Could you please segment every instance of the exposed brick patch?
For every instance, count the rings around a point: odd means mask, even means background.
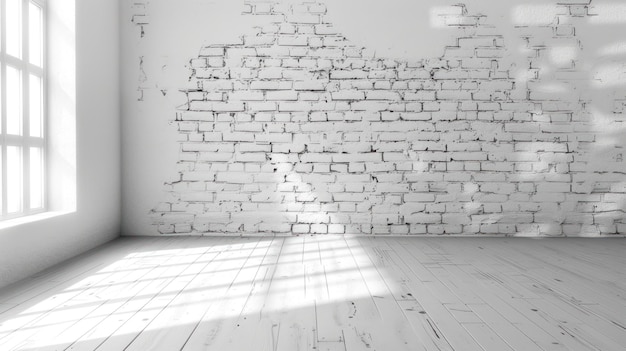
[[[150,19],[148,13],[148,6],[150,2],[146,0],[135,0],[131,6],[131,21],[134,25],[137,31],[137,36],[139,40],[143,39],[146,34],[146,27],[150,24]],[[137,94],[137,101],[143,101],[144,97],[144,90],[147,90],[146,84],[148,79],[144,67],[144,63],[145,57],[141,55],[138,59],[139,71]]]
[[[588,3],[560,3],[561,13],[550,26],[517,28],[527,43],[527,86],[521,86],[503,62],[508,53],[503,38],[484,16],[470,14],[463,5],[452,6],[442,17],[447,25],[458,27],[462,34],[453,45],[446,46],[442,57],[412,62],[376,57],[371,50],[353,45],[325,20],[326,6],[313,2],[290,6],[276,3],[246,3],[244,14],[267,17],[268,24],[243,37],[241,43],[203,47],[190,64],[198,88],[186,91],[188,104],[175,115],[181,144],[178,179],[166,184],[169,199],[156,207],[152,215],[160,233],[275,233],[450,234],[594,235],[624,233],[625,173],[622,150],[613,146],[603,151],[613,156],[600,164],[592,162],[597,134],[576,69],[577,51],[581,49],[572,20],[588,15]],[[617,101],[614,110],[623,114],[624,101]]]
[[[145,0],[137,0],[132,3],[131,8],[132,9],[131,14],[132,18],[130,19],[137,29],[139,38],[143,38],[145,35],[145,28],[150,22],[148,14],[148,7],[149,1]]]

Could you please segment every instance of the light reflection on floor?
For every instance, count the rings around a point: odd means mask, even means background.
[[[242,319],[272,326],[285,317],[292,318],[293,311],[304,311],[303,323],[310,322],[309,331],[315,333],[315,313],[323,313],[324,305],[331,306],[328,313],[350,314],[351,304],[360,299],[389,295],[388,287],[384,283],[365,287],[362,281],[382,281],[378,271],[357,244],[348,247],[342,238],[318,239],[308,244],[306,238],[295,237],[276,240],[251,240],[234,244],[145,251],[131,253],[65,287],[56,287],[42,300],[33,299],[32,305],[0,323],[0,349],[36,349],[56,345],[70,345],[82,335],[81,341],[92,347],[106,341],[105,345],[121,334],[124,342],[132,342],[137,333],[143,336],[134,342],[146,342],[144,335],[160,334],[164,329],[189,334],[196,329],[207,329],[203,334],[225,321]],[[18,296],[5,302],[10,303],[20,301]],[[367,305],[374,306],[371,300]],[[315,341],[312,333],[311,342]]]

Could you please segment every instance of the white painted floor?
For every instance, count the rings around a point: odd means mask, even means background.
[[[625,350],[626,338],[626,239],[407,238],[385,237],[301,236],[269,238],[201,238],[195,237],[125,238],[0,291],[0,350],[217,350],[221,351],[372,350],[387,351],[414,350],[521,350]]]

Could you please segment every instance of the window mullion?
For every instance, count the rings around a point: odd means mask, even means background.
[[[23,185],[23,197],[22,204],[24,213],[28,213],[30,209],[30,146],[27,139],[30,134],[30,63],[29,43],[30,35],[30,29],[29,22],[30,12],[29,8],[30,4],[30,0],[22,0],[22,59],[23,64],[22,87],[22,139],[23,175],[22,179]]]
[[[5,0],[0,0],[0,124],[0,143],[0,166],[1,167],[0,174],[0,218],[5,218],[7,214],[7,154],[6,145],[4,141],[4,137],[6,130],[6,83],[5,79],[6,75],[6,65],[5,61],[6,43],[6,24],[5,17],[6,7]]]
[[[22,204],[23,208],[22,210],[25,215],[30,211],[30,148],[28,144],[24,143],[22,145],[22,155],[23,163],[22,167],[23,171],[22,186],[23,195]]]
[[[3,61],[4,63],[4,58],[6,50],[5,35],[6,37],[6,22],[5,17],[6,7],[5,0],[0,0],[0,14],[1,18],[0,23],[0,33],[1,31],[0,40],[0,53],[1,57],[0,57]]]
[[[7,213],[7,187],[7,150],[6,145],[4,142],[0,145],[1,159],[1,168],[2,166],[1,175],[1,193],[0,218],[6,217]]]
[[[41,67],[42,107],[42,127],[42,159],[43,181],[42,179],[43,193],[42,205],[44,209],[48,210],[48,200],[49,178],[48,145],[48,78],[47,74],[48,64],[48,42],[47,38],[48,18],[48,11],[47,0],[36,0],[40,5],[42,9],[41,23],[42,29],[42,54]]]

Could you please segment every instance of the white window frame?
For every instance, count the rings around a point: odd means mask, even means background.
[[[0,185],[0,221],[44,212],[48,209],[47,182],[47,74],[46,68],[47,64],[47,21],[46,0],[21,0],[21,59],[10,55],[6,51],[7,34],[6,27],[6,0],[0,0],[0,133],[0,158],[1,162]],[[7,66],[19,69],[21,73],[21,107],[22,111],[21,130],[21,135],[7,135],[7,83],[6,79]],[[7,149],[11,146],[21,147],[21,210],[8,213],[8,191],[7,176],[8,172]],[[40,67],[30,63],[29,56],[29,7],[31,3],[41,8],[42,20],[41,26],[42,54]],[[30,75],[38,76],[41,80],[41,119],[42,129],[40,137],[30,136],[29,109]],[[30,152],[31,147],[40,148],[42,160],[41,169],[43,173],[43,178],[40,183],[42,193],[41,206],[31,209],[31,191]]]

